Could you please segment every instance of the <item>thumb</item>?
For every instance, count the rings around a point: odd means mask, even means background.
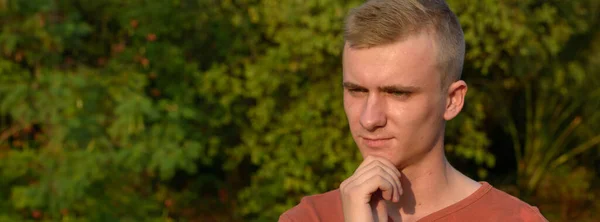
[[[385,200],[383,198],[379,189],[377,192],[373,193],[370,203],[372,213],[374,222],[387,222],[388,220],[388,214]]]

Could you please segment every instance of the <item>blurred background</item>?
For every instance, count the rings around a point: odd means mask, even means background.
[[[341,58],[343,20],[349,9],[361,4],[361,0],[60,0],[0,0],[0,221],[276,221],[280,214],[298,203],[301,197],[334,189],[358,167],[361,157],[350,135],[342,105]],[[469,85],[466,107],[461,115],[447,124],[447,155],[453,165],[476,180],[483,180],[538,207],[550,221],[595,221],[600,212],[600,205],[594,202],[600,195],[600,31],[600,0],[447,0],[464,28],[467,51],[463,77]]]

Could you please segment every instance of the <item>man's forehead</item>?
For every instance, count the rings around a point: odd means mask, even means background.
[[[375,48],[361,49],[350,49],[346,51],[343,63],[343,81],[353,83],[369,89],[383,88],[390,86],[415,87],[430,87],[439,86],[441,83],[440,75],[433,52],[429,51],[411,48],[400,50],[380,50]]]
[[[399,75],[408,78],[414,75],[421,75],[427,72],[432,72],[436,67],[436,60],[435,53],[427,42],[418,40],[414,41],[407,40],[396,44],[357,49],[346,46],[344,50],[343,63],[344,75],[355,76],[355,75],[368,76],[373,78],[380,77],[390,78]]]

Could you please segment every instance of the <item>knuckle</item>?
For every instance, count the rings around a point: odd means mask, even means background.
[[[378,160],[376,161],[379,166],[387,166],[384,161],[380,160]]]
[[[346,186],[342,187],[341,186],[340,190],[342,194],[348,193],[348,187]]]
[[[355,186],[353,187],[347,188],[345,193],[348,195],[352,196],[359,191],[359,187]]]
[[[377,182],[381,183],[380,184],[386,181],[384,177],[381,175],[377,175],[376,178]]]
[[[352,179],[352,177],[349,178],[343,181],[340,185],[340,189],[344,189],[344,188],[348,187],[349,183],[351,183]]]

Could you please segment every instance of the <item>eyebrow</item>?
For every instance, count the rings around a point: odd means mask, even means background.
[[[366,88],[359,85],[349,82],[343,82],[343,86],[344,88],[359,89],[364,89]]]
[[[382,86],[378,87],[379,92],[380,91],[387,92],[393,92],[397,91],[406,92],[414,92],[419,91],[420,88],[415,86],[392,85],[386,85],[388,86]],[[366,87],[361,86],[357,84],[349,82],[343,82],[343,86],[344,88],[355,89],[366,89]]]

